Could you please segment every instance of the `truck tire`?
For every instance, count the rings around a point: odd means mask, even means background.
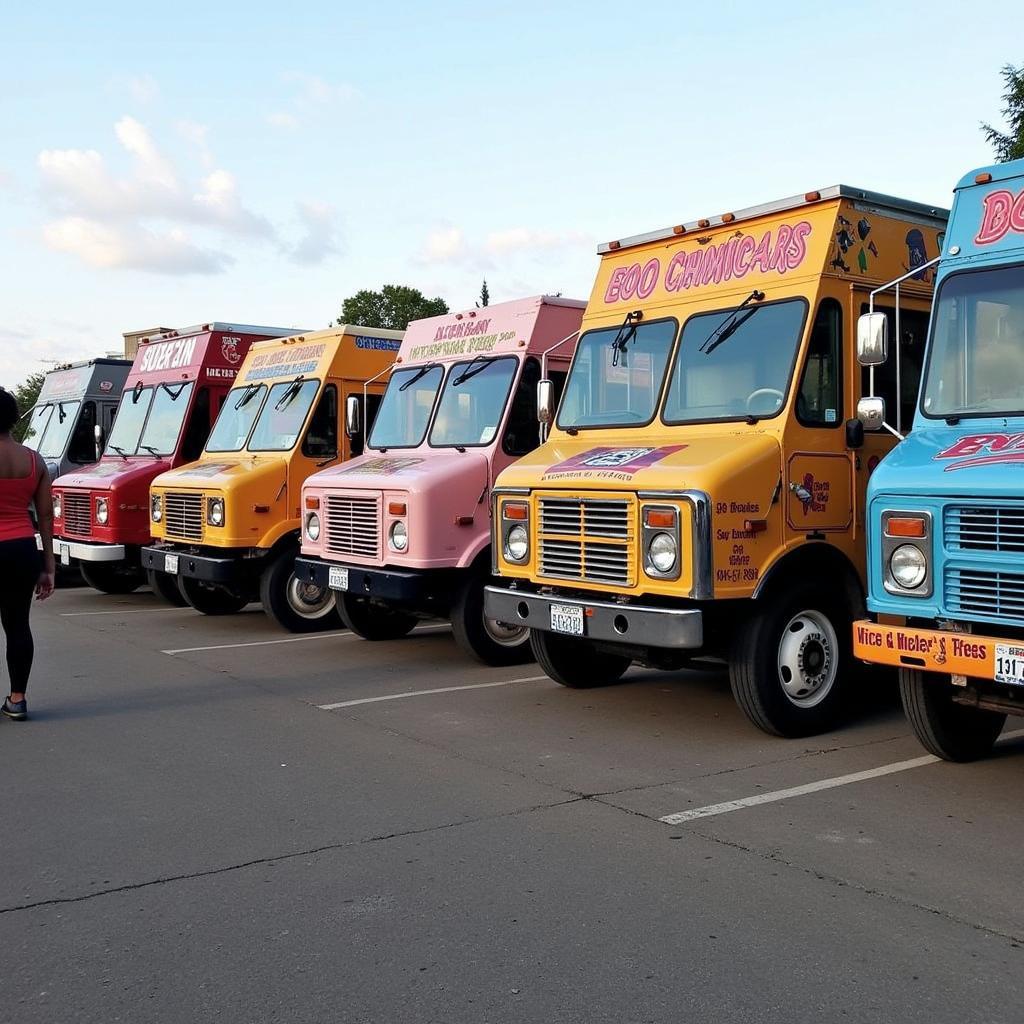
[[[90,587],[103,593],[115,595],[132,593],[140,587],[144,581],[143,573],[136,567],[129,567],[119,563],[90,562],[81,561],[79,567],[83,578]]]
[[[919,741],[932,754],[947,761],[966,762],[977,760],[989,755],[1008,717],[1004,713],[954,703],[952,699],[952,684],[937,674],[904,668],[899,669],[899,683],[901,699],[907,717]]]
[[[183,596],[179,587],[177,578],[166,573],[148,568],[145,573],[147,582],[154,594],[166,602],[177,607],[185,607],[189,604]]]
[[[531,630],[530,641],[535,659],[550,678],[561,685],[576,689],[585,689],[605,686],[617,683],[633,662],[629,656],[611,654],[594,649],[587,641],[542,631]]]
[[[340,616],[345,626],[358,636],[371,641],[383,641],[399,639],[407,635],[417,623],[417,617],[411,613],[395,608],[381,602],[373,602],[368,598],[350,594],[336,593],[337,605]]]
[[[327,587],[318,587],[314,584],[300,580],[294,574],[296,552],[295,548],[287,548],[278,554],[265,568],[260,578],[260,599],[266,613],[283,628],[293,633],[306,633],[336,629],[340,624],[334,592]]]
[[[460,648],[484,664],[492,666],[506,666],[526,663],[534,660],[529,637],[530,631],[528,627],[512,626],[487,618],[484,612],[484,588],[490,578],[473,574],[463,584],[458,591],[450,613],[450,618],[455,639]]]
[[[851,629],[852,613],[847,600],[837,590],[803,582],[763,598],[736,630],[729,657],[729,676],[733,697],[748,719],[766,733],[793,738],[814,735],[831,729],[846,711],[855,668],[851,650]]]
[[[207,583],[190,577],[180,576],[178,580],[179,589],[189,606],[200,613],[211,616],[216,616],[234,614],[242,610],[251,601],[250,594],[229,589],[220,585]]]

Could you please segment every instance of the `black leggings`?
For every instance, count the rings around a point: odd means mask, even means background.
[[[34,654],[34,645],[29,623],[29,616],[35,586],[40,574],[40,558],[34,538],[0,541],[0,620],[6,639],[6,659],[10,677],[10,693],[24,692],[27,687]]]

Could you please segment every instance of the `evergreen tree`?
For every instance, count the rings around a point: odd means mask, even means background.
[[[1017,67],[1008,64],[1003,67],[1001,73],[1005,84],[1003,113],[1009,130],[1005,133],[984,122],[981,126],[987,140],[995,149],[997,161],[1004,162],[1024,157],[1024,65]]]

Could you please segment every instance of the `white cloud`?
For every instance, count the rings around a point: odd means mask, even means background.
[[[428,235],[414,262],[424,265],[446,265],[458,267],[471,267],[481,271],[491,270],[504,265],[503,261],[517,257],[545,259],[563,249],[584,250],[594,242],[587,234],[575,231],[557,232],[517,227],[489,233],[480,241],[467,239],[464,231],[455,225],[435,230]]]
[[[299,71],[288,71],[280,76],[281,80],[292,87],[292,95],[283,108],[268,113],[265,119],[270,126],[280,130],[294,131],[318,113],[329,108],[350,103],[357,99],[360,95],[357,89],[348,83],[333,83],[319,76]]]
[[[201,123],[189,120],[181,120],[176,123],[176,128],[180,137],[193,146],[196,150],[204,166],[210,168],[213,164],[213,157],[209,147],[209,126]]]
[[[460,263],[471,257],[462,229],[455,227],[438,229],[428,236],[419,257],[419,261],[425,263]]]
[[[555,232],[534,230],[522,227],[517,227],[488,234],[485,241],[486,250],[496,255],[501,255],[517,251],[548,251],[571,246],[581,246],[591,241],[590,237],[582,232]]]
[[[338,233],[336,222],[336,211],[328,204],[309,201],[298,203],[298,216],[304,227],[304,236],[291,248],[290,259],[301,265],[312,265],[320,263],[329,256],[339,252]]]

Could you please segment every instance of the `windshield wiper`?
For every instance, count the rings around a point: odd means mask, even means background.
[[[294,398],[298,393],[302,386],[304,375],[300,374],[290,383],[285,391],[274,407],[274,411],[278,411],[287,406]]]
[[[64,410],[64,402],[58,402],[59,423],[63,423],[67,417],[67,415]]]
[[[432,368],[431,365],[425,365],[418,370],[410,379],[402,383],[399,387],[399,392],[404,392],[415,383],[419,380]]]
[[[453,387],[457,387],[476,376],[484,370],[491,361],[489,357],[477,355],[470,362],[462,372],[452,380]],[[474,369],[474,364],[482,363]]]
[[[637,331],[637,326],[643,315],[643,310],[634,310],[627,314],[611,343],[612,353],[612,367],[618,366],[621,358],[624,367],[626,364],[625,356],[628,343],[635,338]]]
[[[142,444],[138,446],[150,453],[155,457],[162,458],[162,453],[158,452],[153,446]]]
[[[172,391],[173,385],[166,384],[160,385],[171,395],[172,401],[177,401],[190,381],[185,381],[178,383],[176,391]]]
[[[259,390],[260,385],[256,384],[249,384],[236,401],[234,408],[237,410],[248,404]]]
[[[760,302],[765,298],[765,293],[755,289],[740,305],[736,307],[702,344],[699,350],[706,355],[710,354],[720,345],[737,332],[742,325],[761,307],[757,306],[748,309],[750,302]]]
[[[108,445],[108,447],[121,456],[125,460],[127,461],[128,455],[121,447],[114,445]]]

